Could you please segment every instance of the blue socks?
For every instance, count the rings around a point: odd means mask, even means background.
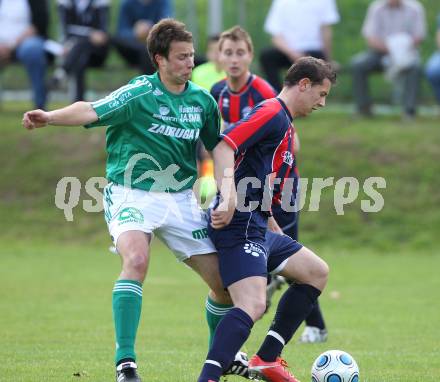
[[[218,382],[222,374],[230,365],[233,361],[236,354],[249,336],[254,323],[250,316],[245,312],[238,308],[233,308],[225,315],[218,325],[215,334],[212,345],[199,378],[197,382]]]
[[[310,285],[304,284],[292,284],[286,291],[281,298],[278,305],[274,320],[264,341],[257,354],[261,359],[267,362],[274,362],[281,352],[284,347],[290,340],[295,332],[310,312],[315,304],[317,299],[321,292],[316,288]]]
[[[305,320],[307,326],[310,326],[317,327],[322,330],[326,328],[322,312],[321,311],[320,306],[318,300],[317,300],[310,313],[306,319]]]
[[[222,319],[233,307],[233,305],[220,304],[212,300],[208,295],[205,306],[206,312],[206,319],[208,324],[209,330],[209,349],[212,347],[215,331],[219,323]]]

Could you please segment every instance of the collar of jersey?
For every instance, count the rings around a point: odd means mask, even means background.
[[[159,73],[157,70],[153,75],[153,76],[156,86],[160,88],[160,90],[169,95],[173,97],[181,97],[187,94],[190,85],[188,80],[185,85],[185,90],[182,92],[177,94],[172,92],[168,90],[162,82],[160,78]]]
[[[293,120],[293,118],[284,102],[280,98],[276,97],[276,100],[280,103],[288,117],[291,123]]]
[[[236,95],[240,95],[240,94],[245,92],[250,85],[254,78],[255,77],[254,74],[250,73],[250,75],[248,79],[244,85],[237,91],[232,90],[229,86],[226,78],[226,82],[227,86],[230,93]]]

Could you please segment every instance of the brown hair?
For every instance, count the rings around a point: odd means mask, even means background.
[[[244,41],[246,44],[248,48],[251,53],[253,52],[253,45],[252,40],[248,32],[239,26],[235,26],[221,33],[219,41],[219,48],[221,51],[223,43],[223,42],[228,39],[233,41],[235,42],[240,41]]]
[[[152,62],[156,69],[159,67],[155,59],[155,55],[158,54],[167,58],[169,53],[171,43],[174,41],[181,42],[192,42],[192,33],[187,30],[185,24],[174,19],[168,18],[160,21],[152,27],[147,38],[147,45],[148,53]]]
[[[309,56],[307,57],[302,57],[295,62],[288,70],[284,80],[284,86],[290,87],[298,84],[300,80],[306,78],[310,79],[312,85],[322,84],[326,77],[333,85],[336,81],[336,73],[331,64],[323,60]]]

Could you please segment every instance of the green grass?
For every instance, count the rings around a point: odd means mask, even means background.
[[[119,270],[119,260],[102,246],[45,244],[33,246],[30,242],[6,244],[0,251],[3,274],[0,324],[2,341],[0,373],[3,381],[112,381],[113,333],[111,315],[111,294],[112,282]],[[295,338],[286,348],[284,354],[299,378],[304,381],[309,380],[309,369],[315,357],[324,350],[335,348],[343,349],[351,353],[359,363],[362,381],[436,381],[440,372],[438,322],[439,302],[434,293],[440,286],[437,270],[440,265],[440,255],[436,254],[396,254],[385,256],[370,251],[342,252],[336,249],[321,252],[332,268],[330,283],[321,300],[330,334],[328,343],[317,345],[298,345]],[[207,289],[194,273],[174,260],[172,254],[157,242],[154,247],[150,274],[144,286],[143,314],[139,331],[137,351],[142,374],[147,381],[156,382],[195,381],[205,355],[207,330],[204,320],[203,304]],[[245,348],[251,353],[256,351],[268,327],[273,310],[255,326]],[[72,375],[79,372],[83,377],[79,378]]]
[[[438,320],[440,309],[438,298],[440,255],[437,236],[440,231],[439,202],[439,140],[438,119],[425,117],[412,124],[402,124],[398,116],[382,117],[371,120],[354,120],[347,114],[327,112],[323,110],[306,119],[296,121],[302,144],[299,162],[302,178],[355,176],[362,182],[369,176],[384,176],[387,182],[384,210],[369,215],[360,211],[360,198],[345,208],[346,215],[337,216],[333,204],[333,189],[324,190],[319,212],[308,212],[308,200],[301,216],[300,239],[327,260],[331,267],[330,283],[321,300],[330,333],[329,343],[321,345],[299,346],[294,342],[286,347],[285,356],[301,380],[307,381],[310,367],[315,357],[324,350],[338,348],[351,352],[361,367],[361,381],[436,381],[440,373]],[[74,222],[66,222],[62,212],[54,206],[55,185],[62,176],[76,176],[84,183],[90,176],[104,176],[104,129],[50,128],[27,133],[20,125],[21,115],[30,105],[15,103],[5,105],[1,113],[2,137],[0,144],[1,175],[0,180],[0,339],[0,381],[112,381],[113,333],[111,314],[111,288],[119,270],[119,259],[106,251],[110,242],[102,213],[85,213],[80,206],[74,209]],[[150,273],[145,285],[143,313],[138,342],[138,353],[142,374],[147,381],[195,381],[205,355],[207,336],[203,308],[206,288],[195,274],[176,262],[167,249],[155,242]],[[270,322],[269,314],[256,327],[245,348],[251,353],[256,350]],[[80,202],[89,198],[83,192]]]
[[[383,195],[385,202],[383,210],[379,213],[363,213],[360,208],[360,200],[366,197],[362,194],[356,201],[345,209],[345,216],[336,216],[333,204],[333,189],[323,193],[320,212],[304,214],[302,230],[310,241],[316,242],[318,238],[331,243],[336,239],[349,242],[356,248],[360,245],[374,246],[382,250],[391,251],[397,247],[404,248],[409,245],[416,250],[422,250],[433,245],[432,239],[440,227],[440,217],[436,208],[440,201],[439,193],[435,191],[440,185],[438,175],[440,155],[435,143],[440,137],[438,126],[438,118],[420,118],[411,124],[405,124],[400,121],[400,117],[385,117],[369,120],[355,120],[349,115],[328,115],[323,111],[308,119],[296,122],[303,147],[299,155],[301,175],[308,178],[319,177],[356,177],[361,185],[367,177],[384,177],[387,183],[387,188],[380,191]]]
[[[345,215],[337,216],[334,205],[334,188],[325,189],[322,194],[319,212],[309,212],[310,200],[308,193],[301,220],[301,239],[316,245],[336,245],[343,248],[354,249],[366,246],[384,253],[409,249],[419,252],[437,245],[433,239],[440,230],[440,217],[438,213],[440,181],[438,176],[440,159],[438,117],[421,117],[411,124],[403,124],[398,116],[384,117],[368,120],[355,120],[348,114],[333,114],[323,110],[306,119],[295,121],[301,140],[301,150],[299,154],[299,165],[301,176],[308,179],[334,177],[335,181],[343,177],[357,177],[361,187],[368,177],[385,177],[388,188],[380,190],[385,202],[383,210],[378,213],[366,213],[361,210],[361,199],[370,200],[362,191],[354,203],[344,207]],[[28,105],[18,103],[14,105],[8,104],[2,112],[2,139],[0,143],[0,157],[7,165],[2,168],[0,195],[0,239],[11,237],[34,238],[47,233],[55,240],[76,240],[79,234],[85,240],[99,241],[102,236],[103,219],[101,213],[84,213],[82,206],[83,201],[90,198],[84,191],[85,182],[92,176],[105,176],[105,130],[99,128],[88,131],[80,127],[53,127],[29,132],[20,127],[21,115]],[[54,206],[56,184],[64,176],[78,177],[84,187],[79,204],[73,211],[75,222],[66,222],[62,211]]]

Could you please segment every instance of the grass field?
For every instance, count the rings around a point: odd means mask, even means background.
[[[302,211],[300,239],[327,260],[331,268],[330,282],[321,299],[330,334],[328,343],[320,345],[298,345],[295,338],[286,348],[284,355],[301,381],[309,380],[309,369],[315,357],[326,349],[339,348],[350,352],[359,363],[362,381],[437,381],[440,374],[439,292],[440,288],[439,216],[440,186],[439,120],[433,117],[422,117],[412,124],[402,124],[398,116],[383,117],[372,120],[354,120],[348,114],[322,112],[296,123],[302,142],[300,161],[301,176],[308,178],[354,176],[361,181],[370,176],[383,176],[388,186],[382,191],[385,202],[384,210],[374,215],[360,211],[360,198],[345,208],[345,215],[337,217],[333,204],[333,189],[324,189],[319,212]],[[62,176],[77,176],[83,184],[90,176],[104,176],[104,130],[85,131],[80,128],[52,128],[28,133],[20,127],[21,114],[29,105],[5,104],[0,116],[2,136],[0,140],[0,325],[0,381],[110,381],[114,379],[112,364],[114,343],[111,315],[111,290],[119,269],[119,259],[107,251],[109,240],[101,213],[84,213],[80,207],[74,208],[74,222],[66,222],[61,211],[54,206],[55,186]],[[150,275],[145,284],[143,313],[138,340],[138,357],[144,381],[195,381],[206,353],[207,337],[203,306],[207,290],[196,275],[176,262],[168,250],[157,241],[154,246]],[[251,353],[256,350],[270,322],[270,314],[255,326],[246,348]]]
[[[119,260],[102,246],[70,245],[41,245],[33,246],[28,243],[17,243],[1,248],[2,274],[2,291],[0,325],[2,329],[0,356],[4,361],[0,366],[1,381],[113,381],[112,359],[114,347],[111,314],[111,297],[112,281],[118,273]],[[370,251],[343,252],[336,250],[321,252],[332,268],[329,286],[321,299],[330,334],[328,343],[318,345],[296,345],[296,338],[286,347],[284,355],[301,381],[309,380],[310,367],[315,357],[324,350],[338,348],[348,351],[357,359],[361,372],[361,381],[437,381],[440,371],[438,322],[440,307],[438,299],[440,254],[412,254],[404,253],[383,255]],[[207,330],[204,320],[203,304],[207,289],[194,273],[175,261],[172,255],[162,245],[155,245],[150,276],[144,286],[144,302],[137,349],[142,374],[146,381],[168,382],[192,382],[196,380],[205,355]],[[271,311],[255,327],[245,347],[250,353],[255,352],[269,325]],[[230,381],[241,380],[237,376]]]

